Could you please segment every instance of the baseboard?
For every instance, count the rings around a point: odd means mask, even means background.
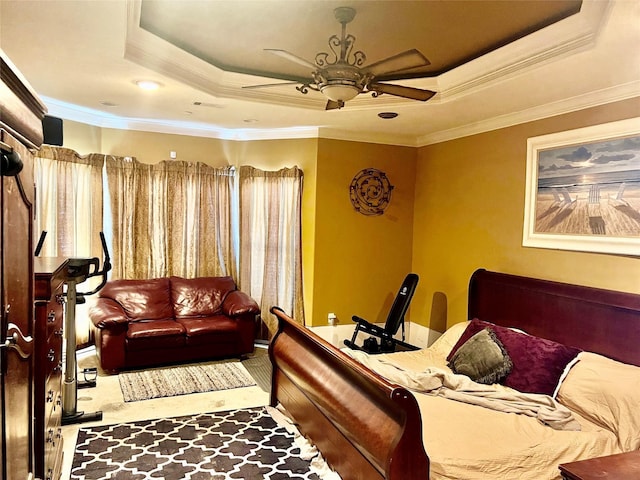
[[[355,324],[343,325],[338,324],[333,326],[323,326],[309,327],[309,329],[330,343],[339,348],[343,348],[345,339],[351,339],[355,328]],[[441,333],[424,326],[409,321],[405,326],[405,341],[411,344],[424,348],[432,344],[441,334]],[[360,345],[368,335],[360,332],[356,339],[356,343]],[[399,333],[396,338],[402,338]],[[385,324],[377,324],[382,327]]]

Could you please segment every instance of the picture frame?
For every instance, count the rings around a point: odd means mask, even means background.
[[[527,144],[526,180],[523,237],[523,246],[530,247],[640,256],[640,117],[529,138]]]

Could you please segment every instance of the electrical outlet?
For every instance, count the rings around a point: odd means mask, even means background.
[[[328,321],[329,325],[335,325],[337,322],[337,318],[335,314],[333,313],[329,313],[328,316]]]

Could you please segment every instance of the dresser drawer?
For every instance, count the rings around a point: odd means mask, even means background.
[[[45,479],[56,480],[59,478],[61,462],[63,451],[63,441],[61,423],[61,414],[50,416],[45,431],[44,456],[44,467]],[[58,410],[61,412],[61,406]]]
[[[49,378],[46,384],[46,388],[44,410],[44,417],[48,423],[49,417],[56,416],[61,418],[62,410],[61,375],[58,373],[54,373]]]
[[[53,374],[62,370],[62,345],[63,341],[62,336],[62,329],[60,328],[51,335],[48,339],[45,349],[43,361],[44,363],[43,373],[45,380]]]
[[[58,294],[53,296],[47,305],[46,309],[47,315],[46,313],[47,336],[49,336],[62,329],[63,323],[63,299],[61,295]]]

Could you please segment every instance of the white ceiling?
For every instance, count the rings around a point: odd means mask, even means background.
[[[360,95],[340,110],[324,111],[326,101],[318,91],[303,95],[290,85],[260,89],[242,89],[248,85],[276,82],[272,79],[222,70],[140,28],[141,0],[48,1],[0,0],[0,46],[41,96],[52,115],[100,126],[236,139],[324,137],[418,146],[640,95],[640,0],[584,0],[580,12],[435,77],[393,81],[399,84],[438,91],[437,95],[426,103],[384,95],[377,98]],[[262,48],[282,48],[313,61],[312,53],[325,49],[328,36],[339,33],[340,26],[333,17],[333,8],[343,5],[354,6],[358,13],[347,29],[356,36],[356,45],[373,61],[410,48],[402,32],[418,33],[423,26],[407,8],[424,8],[432,2],[350,0],[229,1],[211,0],[195,4],[219,8],[227,31],[215,37],[216,23],[211,24],[211,37],[242,49],[262,52]],[[242,19],[257,19],[267,25],[282,23],[278,31],[261,40],[244,33]],[[140,91],[133,83],[141,78],[159,81],[163,87],[153,92]],[[393,120],[381,120],[376,114],[389,110],[400,114]],[[450,28],[473,31],[467,18],[468,28],[460,29],[460,18],[452,18]],[[277,6],[271,19],[257,6]],[[437,57],[436,50],[422,52],[428,57]]]

